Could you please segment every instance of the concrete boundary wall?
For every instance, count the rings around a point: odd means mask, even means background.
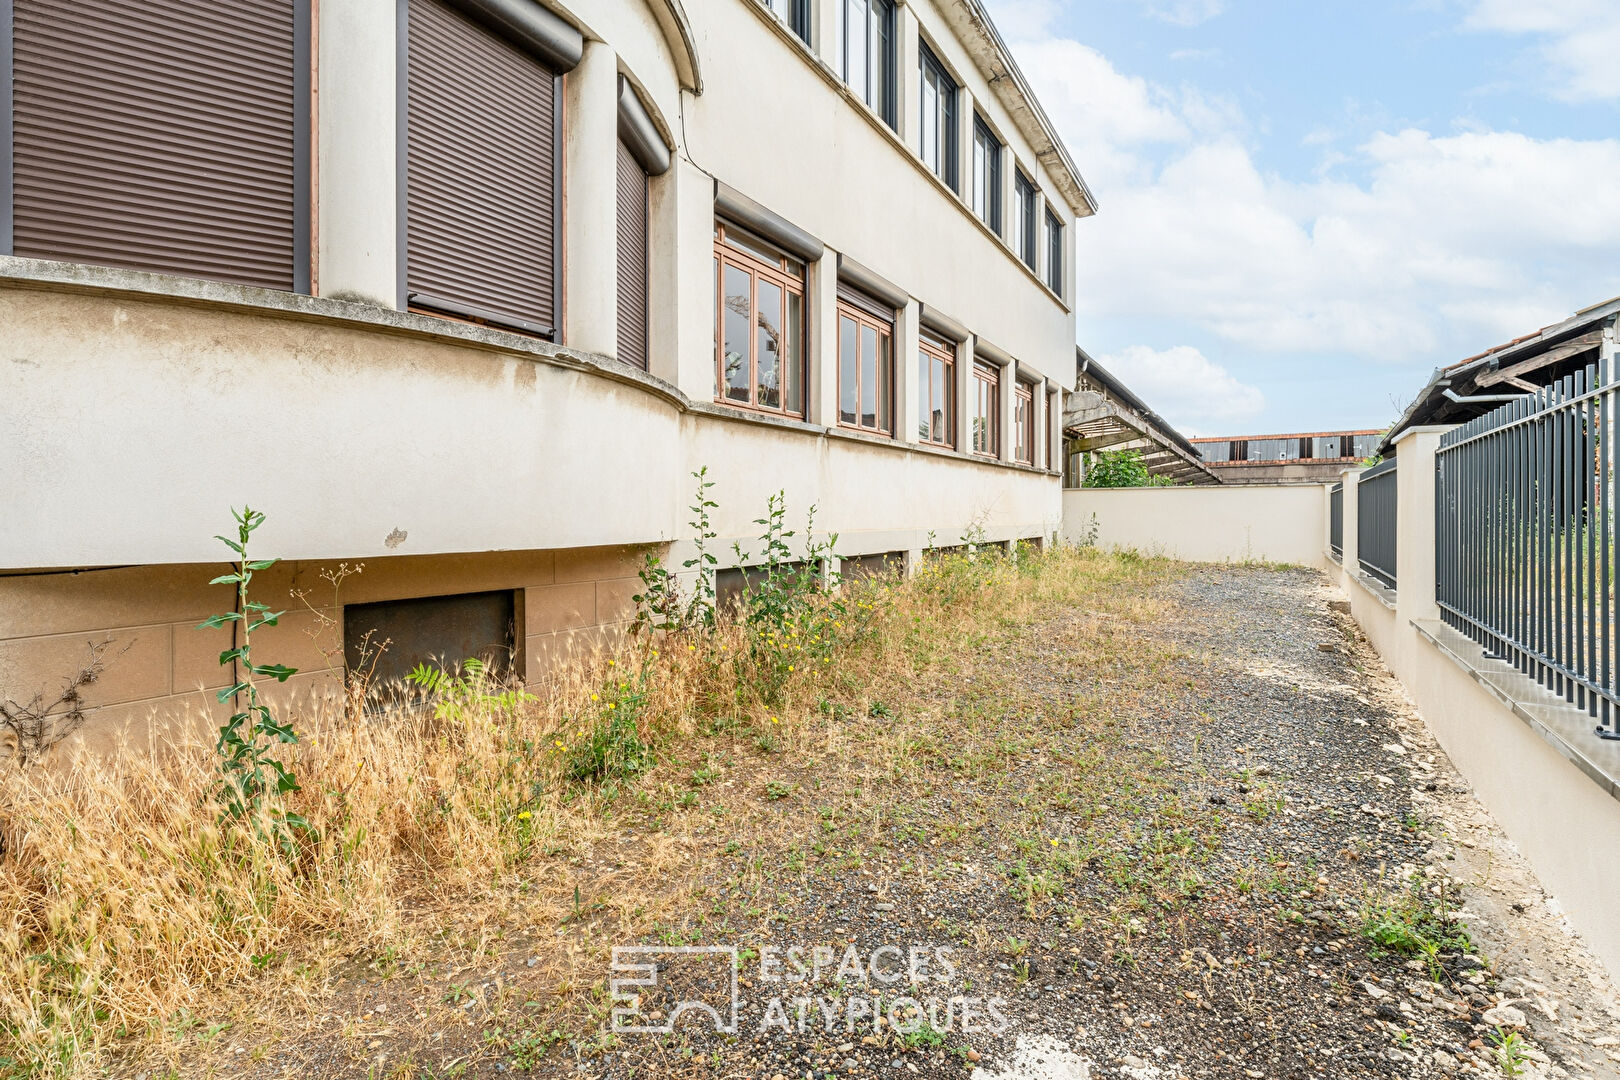
[[[1095,525],[1094,542],[1106,549],[1126,548],[1193,561],[1214,562],[1261,561],[1323,567],[1327,487],[1311,485],[1251,485],[1227,487],[1180,486],[1121,489],[1067,489],[1063,494],[1064,539],[1071,543],[1086,543]]]
[[[1126,547],[1197,561],[1227,562],[1254,559],[1326,567],[1330,578],[1348,597],[1352,616],[1476,794],[1529,861],[1593,953],[1620,977],[1620,923],[1609,914],[1620,887],[1620,866],[1613,857],[1614,840],[1620,836],[1620,742],[1605,742],[1592,733],[1593,720],[1500,661],[1487,659],[1478,645],[1443,623],[1435,599],[1435,457],[1443,427],[1409,429],[1396,441],[1398,544],[1395,590],[1386,588],[1358,570],[1357,469],[1344,472],[1343,557],[1330,552],[1328,486],[1085,490],[1064,492],[1064,538],[1081,543],[1095,525],[1095,541],[1105,547]]]
[[[1549,694],[1505,662],[1486,659],[1480,646],[1443,623],[1435,599],[1435,457],[1443,427],[1411,428],[1396,441],[1399,527],[1395,591],[1389,591],[1358,570],[1356,470],[1345,472],[1342,562],[1328,554],[1330,576],[1349,598],[1353,617],[1406,691],[1421,716],[1485,806],[1528,859],[1594,954],[1616,975],[1620,975],[1620,925],[1609,915],[1620,881],[1612,850],[1620,825],[1620,743],[1599,740],[1586,713]]]

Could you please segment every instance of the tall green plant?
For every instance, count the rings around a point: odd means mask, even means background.
[[[719,505],[708,497],[708,491],[715,484],[707,478],[707,465],[690,474],[698,481],[696,501],[689,509],[694,517],[688,524],[694,533],[695,556],[683,562],[684,569],[697,571],[691,597],[683,601],[678,577],[669,570],[655,554],[648,553],[638,574],[644,589],[632,598],[638,609],[631,632],[647,630],[674,632],[693,627],[712,629],[715,623],[715,606],[714,569],[718,561],[706,545],[717,536],[712,527],[709,511]]]
[[[710,511],[719,505],[709,497],[709,490],[715,483],[707,478],[707,465],[690,474],[698,481],[696,501],[689,509],[694,516],[688,523],[694,534],[695,556],[683,562],[683,567],[690,571],[696,570],[694,593],[685,611],[685,619],[688,625],[700,625],[711,629],[715,623],[715,592],[714,575],[719,559],[708,550],[708,543],[718,536],[711,524]]]
[[[247,552],[251,535],[265,520],[265,515],[247,508],[232,512],[238,526],[236,539],[216,537],[236,554],[233,572],[215,578],[209,583],[236,585],[236,610],[208,617],[196,629],[236,628],[234,646],[220,653],[219,664],[234,666],[234,684],[218,693],[218,701],[240,706],[221,727],[216,745],[222,776],[217,795],[227,818],[239,819],[267,813],[286,845],[290,829],[308,827],[304,819],[273,804],[282,796],[299,788],[295,776],[282,762],[271,755],[273,745],[294,743],[298,740],[290,723],[279,722],[259,695],[254,676],[264,676],[283,683],[297,670],[283,665],[254,663],[251,654],[251,636],[263,627],[276,625],[283,612],[273,612],[267,604],[250,598],[249,587],[255,573],[273,567],[279,559],[252,560]]]
[[[1089,488],[1121,488],[1155,486],[1170,486],[1174,482],[1168,478],[1154,476],[1145,463],[1140,451],[1132,449],[1115,451],[1098,451],[1090,454],[1082,485]]]

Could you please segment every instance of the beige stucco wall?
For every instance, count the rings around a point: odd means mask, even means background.
[[[1086,540],[1094,514],[1097,529],[1096,542],[1106,548],[1127,548],[1194,561],[1226,562],[1256,560],[1312,566],[1324,564],[1322,523],[1326,489],[1321,486],[1281,486],[1203,487],[1186,486],[1124,489],[1071,489],[1063,492],[1063,536],[1072,543]]]
[[[87,663],[90,645],[104,643],[104,674],[84,690],[85,722],[76,739],[94,746],[108,746],[120,731],[155,719],[185,717],[200,725],[216,723],[227,713],[213,692],[229,684],[217,656],[231,647],[231,628],[198,629],[198,623],[215,612],[232,610],[234,598],[230,585],[207,585],[222,566],[217,562],[0,576],[0,694],[23,702],[42,690],[49,697]],[[368,559],[337,588],[325,577],[337,564],[310,560],[286,561],[255,577],[255,597],[288,614],[253,636],[255,660],[299,669],[284,685],[263,679],[260,687],[270,701],[296,708],[340,691],[343,662],[342,605],[425,596],[510,589],[520,594],[520,661],[531,676],[557,659],[613,640],[633,616],[643,554],[650,548],[616,547],[435,556],[399,556]]]

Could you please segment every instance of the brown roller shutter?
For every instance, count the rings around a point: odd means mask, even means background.
[[[195,276],[269,288],[308,290],[307,166],[308,126],[307,0],[11,0],[13,27],[12,116],[12,252],[18,255]]]
[[[648,264],[647,260],[648,208],[647,175],[624,142],[618,142],[617,170],[617,265],[618,288],[617,313],[619,358],[644,369],[648,368]]]
[[[408,17],[407,112],[407,299],[411,306],[472,317],[553,337],[557,308],[557,76],[521,50],[433,0],[409,0]]]

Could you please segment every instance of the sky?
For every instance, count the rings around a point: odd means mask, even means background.
[[[986,0],[992,16],[1099,203],[1099,213],[1077,223],[1078,342],[1187,435],[1233,435],[1386,427],[1435,370],[1620,293],[1620,0]]]

